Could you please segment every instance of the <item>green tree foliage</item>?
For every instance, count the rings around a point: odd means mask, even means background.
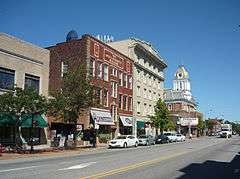
[[[204,135],[203,134],[205,128],[205,124],[201,115],[198,119],[198,124],[197,126],[198,136]]]
[[[154,114],[153,116],[149,116],[152,124],[157,130],[160,129],[161,133],[162,134],[164,130],[172,130],[176,128],[175,124],[168,118],[169,114],[169,111],[165,103],[160,99],[157,102],[157,103],[154,108],[155,113]]]
[[[92,83],[91,77],[86,75],[87,71],[83,65],[80,65],[75,68],[65,73],[61,84],[61,90],[57,91],[52,94],[53,98],[50,99],[49,114],[59,119],[64,119],[65,122],[71,122],[75,124],[77,123],[78,116],[80,115],[82,109],[86,109],[92,106],[94,103],[95,95],[94,97],[95,88],[93,84]]]
[[[40,115],[46,113],[48,105],[47,99],[43,96],[38,94],[32,89],[28,89],[14,88],[14,89],[5,93],[1,95],[0,96],[0,112],[10,116],[12,116],[11,120],[15,120],[10,123],[14,124],[16,129],[16,144],[20,146],[20,142],[19,137],[20,137],[19,128],[20,127],[22,122],[23,122],[21,116],[25,114],[29,114],[33,115],[40,114]]]

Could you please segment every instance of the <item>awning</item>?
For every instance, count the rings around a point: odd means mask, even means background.
[[[30,114],[25,114],[21,116],[21,127],[31,128],[32,127],[36,127],[43,128],[48,127],[48,125],[46,121],[42,116],[38,114],[34,115]]]
[[[137,129],[144,129],[145,123],[146,122],[141,121],[137,121]]]
[[[132,126],[133,124],[133,118],[128,116],[120,116],[120,118],[124,126]]]
[[[16,124],[16,117],[10,114],[2,113],[0,113],[0,126],[11,126]]]
[[[110,112],[101,111],[95,110],[91,110],[91,113],[92,117],[96,124],[101,125],[115,125],[111,116]]]

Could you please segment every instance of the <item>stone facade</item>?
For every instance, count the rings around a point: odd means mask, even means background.
[[[108,43],[109,45],[118,50],[129,57],[134,60],[133,74],[133,109],[134,109],[133,113],[135,121],[135,130],[133,130],[133,135],[138,135],[141,133],[150,134],[154,135],[154,131],[149,124],[149,120],[148,115],[154,115],[154,107],[156,103],[159,98],[163,98],[164,84],[164,75],[163,71],[167,66],[163,59],[160,56],[156,50],[148,43],[144,41],[134,38],[130,38],[130,39]],[[145,123],[145,131],[139,131],[137,123],[141,121]]]

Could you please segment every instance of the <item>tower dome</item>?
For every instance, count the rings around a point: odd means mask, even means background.
[[[179,65],[179,66],[175,74],[175,78],[178,79],[189,79],[189,75],[184,66],[183,65]]]
[[[72,30],[67,34],[66,39],[67,42],[70,41],[78,39],[78,35],[76,31]]]

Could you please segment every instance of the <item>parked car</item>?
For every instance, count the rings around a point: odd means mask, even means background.
[[[120,136],[119,136],[115,139],[109,141],[108,144],[109,148],[119,147],[126,148],[132,146],[133,146],[137,147],[139,143],[138,139],[135,136],[131,135],[122,135]]]
[[[185,141],[186,137],[185,136],[181,134],[177,134],[177,142],[180,142]]]
[[[139,143],[139,145],[146,145],[146,146],[150,145],[154,145],[155,143],[154,137],[150,135],[141,135],[138,137]]]
[[[163,134],[166,135],[168,138],[170,142],[176,142],[177,141],[177,137],[176,133],[168,132]]]
[[[169,143],[169,139],[166,135],[162,134],[164,135],[160,135],[156,137],[155,142],[156,144]]]

